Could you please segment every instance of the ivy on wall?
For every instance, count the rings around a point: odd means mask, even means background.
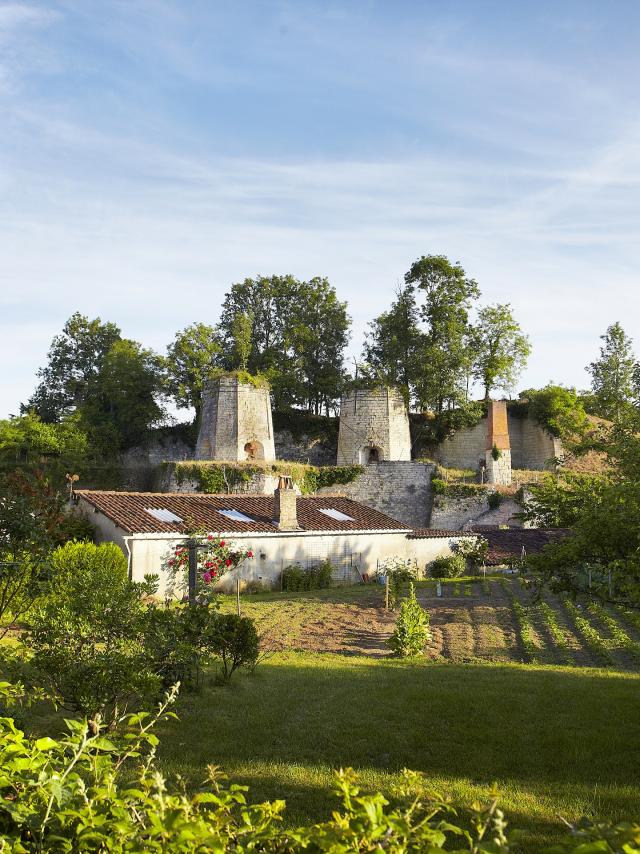
[[[272,462],[260,464],[253,463],[225,463],[202,461],[200,462],[181,462],[170,464],[174,469],[175,478],[179,485],[188,480],[195,480],[200,490],[206,494],[225,493],[244,483],[248,483],[257,475],[272,476],[289,475],[299,487],[303,494],[312,494],[324,487],[350,483],[356,480],[364,468],[358,465],[346,466],[314,466],[293,462]]]

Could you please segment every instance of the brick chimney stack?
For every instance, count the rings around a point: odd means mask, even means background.
[[[293,487],[293,479],[289,476],[280,476],[277,488],[274,493],[275,503],[275,521],[279,530],[284,531],[295,531],[300,530],[297,519],[297,495]]]
[[[486,477],[488,483],[503,485],[510,485],[512,480],[511,469],[511,455],[506,401],[490,401],[488,407],[486,452],[485,453]]]

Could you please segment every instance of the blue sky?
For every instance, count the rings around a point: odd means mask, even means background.
[[[214,324],[228,284],[258,274],[326,275],[349,304],[355,327],[350,351],[358,354],[368,321],[387,306],[395,286],[415,258],[427,253],[448,254],[478,280],[485,302],[511,302],[534,350],[521,388],[555,381],[586,387],[585,365],[597,355],[598,336],[617,319],[635,339],[640,339],[640,53],[640,5],[636,2],[444,2],[192,2],[188,0],[0,2],[0,390],[0,418],[29,396],[52,337],[74,310],[117,322],[125,334],[163,352],[177,330],[198,319]]]

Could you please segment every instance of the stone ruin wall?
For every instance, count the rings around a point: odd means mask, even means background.
[[[428,526],[431,513],[432,497],[432,487],[431,482],[435,465],[408,461],[384,461],[367,465],[360,476],[352,483],[328,487],[318,491],[320,495],[340,495],[360,502],[390,516],[411,527],[423,528]]]
[[[551,435],[529,416],[522,418],[509,415],[508,420],[512,468],[535,470],[542,470],[549,459],[563,455],[561,441]],[[485,461],[485,449],[487,433],[487,418],[483,418],[480,422],[472,427],[460,430],[440,444],[435,454],[436,461],[447,467],[477,469],[481,463]]]
[[[411,443],[408,413],[403,397],[398,390],[391,388],[380,388],[371,390],[354,390],[343,397],[341,402],[337,460],[338,465],[364,464],[368,461],[364,457],[369,447],[379,450],[379,461],[411,461]]]

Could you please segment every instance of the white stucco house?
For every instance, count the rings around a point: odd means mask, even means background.
[[[238,569],[244,581],[257,581],[268,587],[278,585],[282,569],[295,562],[307,567],[328,558],[333,563],[335,580],[354,583],[374,573],[379,563],[392,556],[415,560],[422,570],[435,557],[451,553],[453,543],[470,534],[450,531],[415,531],[401,522],[351,499],[328,496],[300,496],[286,483],[272,495],[157,493],[79,490],[75,494],[76,511],[86,516],[96,528],[98,541],[117,543],[128,557],[131,579],[141,581],[147,573],[160,574],[160,594],[169,593],[169,578],[162,574],[163,557],[180,543],[187,540],[189,532],[199,530],[215,533],[254,553],[254,558]],[[229,573],[220,582],[221,586],[234,586],[236,573]]]

